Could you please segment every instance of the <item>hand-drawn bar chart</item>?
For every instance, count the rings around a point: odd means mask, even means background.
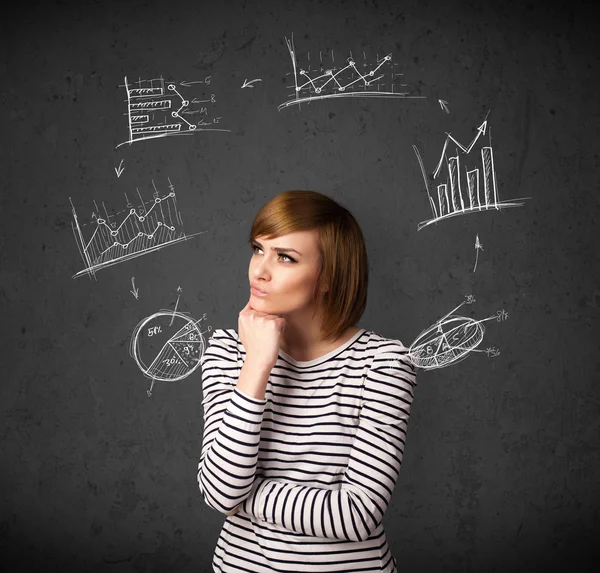
[[[124,144],[149,139],[180,135],[189,135],[197,131],[231,131],[217,127],[221,118],[213,115],[213,109],[216,102],[215,94],[205,95],[205,99],[188,95],[187,91],[199,92],[197,84],[210,84],[210,75],[202,80],[183,82],[165,81],[162,77],[137,81],[131,84],[125,76],[123,86],[126,91],[128,130],[129,137],[127,141],[120,143],[117,148]],[[201,118],[199,122],[193,119],[196,113]]]
[[[469,145],[465,147],[448,133],[440,157],[432,178],[439,181],[433,196],[430,191],[428,178],[418,148],[413,145],[422,173],[433,217],[418,224],[418,230],[444,219],[455,216],[494,209],[498,210],[522,206],[525,198],[501,201],[499,197],[493,151],[490,140],[489,145],[476,146],[487,132],[487,119],[479,127],[476,135]],[[449,156],[449,146],[452,141],[456,146],[456,155]],[[442,174],[442,166],[446,167],[445,179]],[[467,159],[470,160],[472,169],[467,166]],[[479,154],[471,152],[475,149],[479,150]],[[465,166],[460,163],[464,158]]]
[[[161,196],[156,188],[152,201],[144,201],[140,195],[140,205],[135,207],[127,200],[127,208],[111,216],[104,206],[106,218],[94,213],[91,223],[81,224],[71,201],[73,217],[72,227],[78,248],[86,267],[74,275],[73,279],[87,273],[92,278],[98,270],[189,239],[201,233],[186,235],[183,229],[183,223],[177,204],[174,186],[169,181],[170,192]],[[84,231],[89,225],[92,229],[88,239],[84,237]]]

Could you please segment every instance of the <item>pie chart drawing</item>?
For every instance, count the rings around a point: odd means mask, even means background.
[[[130,345],[130,354],[144,375],[152,380],[169,382],[182,380],[194,372],[199,366],[205,347],[205,341],[196,321],[185,314],[168,310],[161,310],[138,323],[132,335]]]
[[[433,325],[421,333],[411,345],[409,355],[412,362],[416,367],[423,369],[433,369],[445,367],[462,360],[482,342],[486,330],[480,321],[457,315],[447,315],[443,320]]]

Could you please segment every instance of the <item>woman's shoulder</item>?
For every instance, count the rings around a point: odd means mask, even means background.
[[[399,338],[388,337],[371,330],[366,330],[365,335],[367,335],[367,345],[374,351],[383,352],[387,350],[392,351],[408,352],[408,349]]]
[[[415,376],[416,370],[411,358],[410,349],[406,347],[400,339],[381,335],[372,331],[369,331],[370,336],[369,341],[371,345],[373,361],[370,367],[379,371],[382,367],[389,373],[395,370],[397,374],[414,386],[416,386],[416,381]]]
[[[411,365],[410,355],[410,351],[399,338],[384,335],[369,329],[363,328],[361,334],[349,348],[354,355],[354,359],[359,358],[367,361],[372,367],[376,367],[382,362],[386,362],[390,360],[396,360],[407,365]]]

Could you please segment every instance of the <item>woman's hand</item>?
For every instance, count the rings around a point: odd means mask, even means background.
[[[254,364],[270,371],[276,363],[280,346],[280,339],[286,325],[285,319],[278,316],[254,310],[251,306],[249,300],[245,307],[240,311],[238,321],[238,333],[241,341],[246,351],[246,361],[250,360]]]

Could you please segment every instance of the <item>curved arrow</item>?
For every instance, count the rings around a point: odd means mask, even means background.
[[[261,81],[263,80],[258,78],[253,80],[252,79],[249,83],[246,78],[243,84],[241,87],[242,89],[248,87],[255,87],[252,85],[254,82]]]
[[[130,290],[130,291],[134,296],[136,299],[137,301],[138,297],[139,289],[135,287],[134,281],[135,277],[131,277],[131,279],[133,290]]]

